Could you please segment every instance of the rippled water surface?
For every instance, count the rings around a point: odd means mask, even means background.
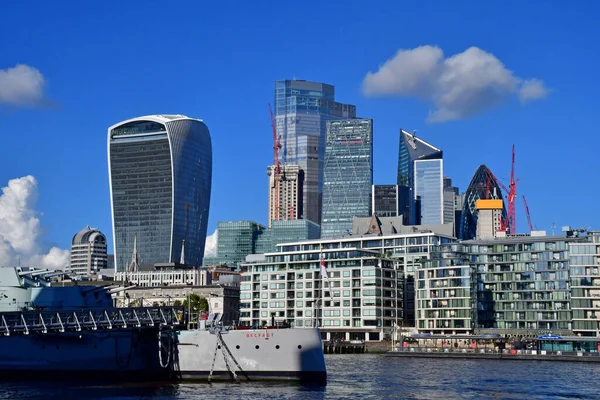
[[[345,399],[349,398],[376,399],[600,399],[600,364],[593,364],[529,361],[471,360],[393,358],[382,355],[361,354],[357,355],[327,355],[328,383],[326,387],[319,387],[285,383],[197,384],[162,385],[158,384],[134,384],[128,385],[57,383],[0,383],[0,399],[121,399],[304,399]]]

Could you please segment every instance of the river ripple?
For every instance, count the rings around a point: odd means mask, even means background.
[[[336,399],[358,398],[363,399],[581,399],[600,399],[597,381],[600,377],[600,364],[591,364],[535,361],[435,359],[399,358],[370,354],[345,355],[327,355],[328,383],[326,387],[319,387],[285,383],[243,383],[238,385],[225,383],[207,384],[179,384],[175,385],[141,384],[121,385],[45,383],[0,383],[0,398],[13,400],[24,399],[64,400],[69,398],[124,400],[157,399],[171,400],[190,399]]]

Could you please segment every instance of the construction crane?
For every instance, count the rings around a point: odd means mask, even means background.
[[[510,229],[509,233],[514,234],[516,233],[516,203],[515,205],[517,195],[516,188],[518,180],[515,180],[515,156],[514,143],[512,146],[512,158],[510,178],[509,188],[510,190],[508,197],[508,225]]]
[[[507,216],[506,220],[502,220],[499,216],[500,227],[500,231],[507,231],[507,233],[510,233],[510,230],[508,226],[509,222],[509,218]],[[490,170],[489,172],[490,174],[494,180],[506,193],[508,198],[510,191]]]
[[[275,119],[272,110],[270,103],[269,104],[269,108],[271,123],[273,140],[274,160],[274,173],[275,207],[275,213],[274,220],[279,220],[279,179],[281,171],[281,165],[279,159],[279,150],[282,146],[281,145],[281,136],[277,136]]]
[[[526,199],[524,195],[522,197],[523,199],[525,210],[526,215],[529,227],[530,232],[533,231],[534,228],[531,220],[529,208]]]
[[[516,234],[516,206],[515,201],[517,196],[516,189],[517,184],[519,180],[514,177],[515,160],[515,156],[514,145],[512,147],[512,159],[509,188],[507,188],[490,170],[490,173],[494,179],[502,189],[506,192],[507,198],[508,207],[507,216],[507,220],[502,222],[502,229],[507,231],[507,233],[512,234]]]

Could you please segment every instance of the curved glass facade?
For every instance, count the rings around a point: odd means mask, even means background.
[[[475,173],[465,193],[464,201],[460,225],[460,239],[467,240],[474,239],[476,236],[477,221],[478,213],[476,209],[476,201],[480,199],[502,199],[502,194],[501,189],[488,167],[482,164]],[[502,219],[506,221],[507,211],[503,204]]]
[[[172,120],[166,119],[159,124],[160,116],[123,123],[109,130],[108,147],[115,258],[115,269],[119,272],[125,271],[133,252],[134,238],[137,238],[137,250],[140,263],[179,262],[183,239],[185,243],[186,264],[202,265],[210,200],[212,169],[212,150],[210,134],[204,122],[183,117]],[[135,137],[121,137],[124,133]]]

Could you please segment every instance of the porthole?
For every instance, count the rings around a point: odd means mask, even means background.
[[[259,345],[256,345],[255,348],[258,349],[259,349]]]
[[[218,345],[218,349],[221,349],[221,345]]]
[[[236,345],[236,349],[240,349],[240,345]]]
[[[298,345],[298,347],[297,345],[298,349],[302,349],[302,345]]]
[[[280,346],[278,345],[275,346],[276,349],[280,349]]]

